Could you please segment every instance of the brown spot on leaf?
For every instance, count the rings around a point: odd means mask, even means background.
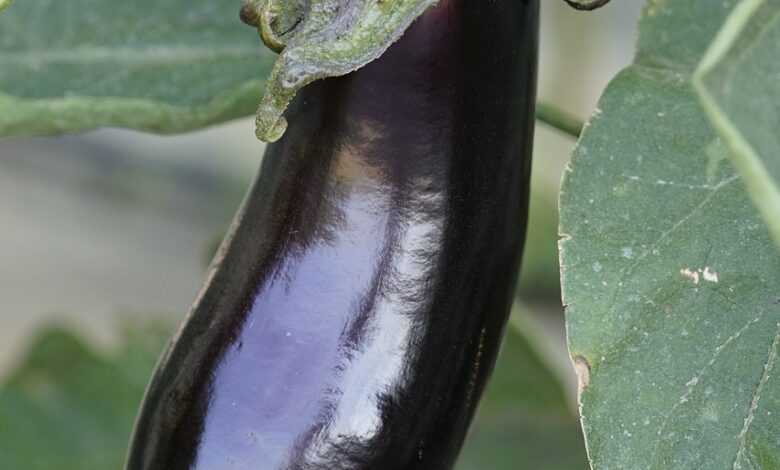
[[[578,378],[578,398],[581,397],[582,393],[586,390],[589,385],[591,368],[589,362],[582,356],[578,355],[573,358],[573,362],[576,374]]]

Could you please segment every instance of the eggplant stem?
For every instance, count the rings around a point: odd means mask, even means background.
[[[555,129],[576,139],[579,137],[582,132],[584,125],[582,121],[569,113],[552,105],[545,103],[538,103],[536,109],[536,119],[541,122]]]
[[[585,3],[579,1],[573,0],[564,0],[568,5],[575,9],[580,10],[589,11],[597,9],[608,4],[611,0],[593,0],[589,2]]]

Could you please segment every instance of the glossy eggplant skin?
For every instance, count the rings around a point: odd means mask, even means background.
[[[352,470],[447,469],[452,468],[499,349],[517,276],[526,225],[536,81],[538,0],[442,0],[422,16],[380,59],[345,77],[324,80],[306,87],[287,113],[290,126],[282,140],[268,147],[260,172],[190,314],[160,362],[144,402],[131,445],[127,470],[305,469]]]

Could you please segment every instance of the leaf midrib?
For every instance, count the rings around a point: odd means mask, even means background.
[[[260,47],[232,46],[204,46],[200,47],[184,46],[143,45],[139,47],[84,47],[64,49],[31,50],[16,52],[0,52],[0,64],[4,65],[29,66],[43,66],[56,63],[60,63],[79,65],[88,65],[102,63],[115,63],[134,64],[200,62],[218,59],[231,59],[249,57],[258,57],[262,55]]]

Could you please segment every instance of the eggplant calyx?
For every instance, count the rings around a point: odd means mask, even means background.
[[[403,33],[414,20],[440,0],[245,0],[241,13],[241,20],[258,28],[261,37],[267,46],[280,54],[267,82],[265,92],[257,111],[256,134],[261,141],[274,142],[284,134],[287,124],[283,114],[298,91],[305,86],[320,79],[345,75],[366,65],[381,56]]]
[[[266,46],[277,53],[281,53],[290,37],[303,20],[304,6],[304,0],[245,0],[240,12],[240,17],[243,22],[257,28],[260,36]]]

